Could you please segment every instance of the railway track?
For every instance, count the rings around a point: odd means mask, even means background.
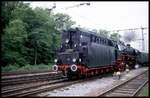
[[[37,83],[27,84],[15,87],[8,88],[2,89],[1,96],[2,94],[2,97],[19,96],[31,95],[29,94],[31,94],[43,87],[43,88],[47,86],[54,85],[55,85],[66,80],[65,78],[63,79],[54,80],[42,82]]]
[[[25,91],[30,91],[30,89],[39,89],[37,88],[41,87],[54,84],[61,82],[65,80],[64,76],[63,78],[61,72],[48,71],[48,70],[44,72],[43,70],[38,73],[36,72],[38,71],[26,71],[26,73],[24,72],[20,73],[22,72],[13,72],[15,73],[10,75],[10,73],[5,73],[5,75],[3,74],[5,76],[2,76],[1,87],[2,85],[1,89],[2,93],[1,91],[2,96],[6,97],[9,96],[19,96],[20,94],[23,95]],[[6,74],[9,74],[7,77]],[[31,90],[30,94],[32,92]]]
[[[27,83],[27,85],[23,85],[18,87],[12,87],[8,89],[8,88],[3,89],[1,93],[2,97],[8,97],[15,96],[19,97],[24,96],[37,96],[37,94],[43,93],[44,91],[44,93],[48,91],[52,91],[52,90],[64,87],[78,83],[91,80],[98,78],[99,77],[91,77],[93,78],[89,78],[80,80],[69,80],[66,78],[61,79],[57,80],[53,80],[45,82],[41,83],[43,82],[40,83],[28,85]]]
[[[25,85],[27,86],[17,87],[16,88],[14,87],[15,88],[6,89],[1,92],[2,97],[8,97],[15,96],[19,97],[24,96],[36,96],[36,94],[42,93],[47,91],[51,91],[55,89],[61,88],[67,86],[77,83],[84,81],[85,80],[78,80],[70,81],[66,78],[62,79],[53,81],[45,82],[46,83],[41,83],[33,85],[27,85],[29,86]]]
[[[146,83],[148,83],[148,76],[149,78],[148,73],[148,71],[146,71],[137,76],[131,79],[127,80],[124,82],[122,82],[115,86],[111,88],[105,90],[100,94],[98,95],[101,96],[107,96],[105,97],[110,96],[131,96],[129,97],[135,96]]]
[[[45,71],[47,72],[36,73],[38,72],[21,73],[16,72],[15,74],[10,75],[10,74],[7,76],[2,77],[1,85],[2,85],[1,91],[2,91],[1,93],[2,97],[17,96],[27,96],[43,92],[49,90],[57,89],[58,88],[73,84],[77,82],[78,81],[65,81],[69,79],[66,78],[61,76],[63,75],[59,72],[55,73],[57,72],[49,72]]]
[[[16,85],[21,84],[32,82],[42,81],[49,80],[58,79],[62,78],[61,75],[62,74],[47,74],[45,75],[36,75],[24,77],[20,77],[11,79],[6,79],[1,81],[1,85],[4,86],[15,85],[18,84]]]
[[[62,74],[60,72],[56,73],[57,72],[50,72],[52,71],[48,72],[47,71],[45,72],[43,71],[39,73],[34,73],[34,70],[32,74],[30,70],[29,73],[16,74],[14,75],[15,74],[7,76],[2,76],[1,80],[2,78],[1,84],[2,86],[6,86],[20,84],[32,82],[42,81],[47,80],[58,79],[62,78]]]

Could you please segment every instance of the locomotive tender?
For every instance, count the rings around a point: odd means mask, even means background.
[[[62,33],[62,41],[60,47],[59,46],[56,50],[55,59],[55,65],[53,66],[53,70],[58,71],[62,71],[64,76],[66,76],[69,78],[71,78],[73,76],[85,77],[89,76],[98,75],[101,73],[113,71],[119,69],[123,69],[127,66],[125,65],[134,66],[137,62],[140,63],[141,63],[140,59],[141,60],[139,55],[144,53],[139,52],[139,51],[134,49],[128,45],[128,46],[123,45],[121,44],[117,44],[116,42],[109,40],[111,39],[104,38],[90,32],[85,31],[78,29],[79,28],[73,29],[72,28],[68,30],[64,30]],[[139,57],[138,62],[136,59],[137,55]],[[143,62],[145,62],[145,63],[149,60]],[[145,53],[144,56],[145,58]]]

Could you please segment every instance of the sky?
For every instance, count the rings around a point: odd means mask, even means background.
[[[104,29],[109,31],[114,30],[122,29],[137,28],[145,27],[149,28],[149,24],[148,23],[149,19],[148,2],[140,2],[142,1],[137,2],[133,1],[134,2],[119,2],[115,1],[111,2],[97,2],[99,1],[91,2],[82,2],[64,1],[58,2],[60,1],[47,2],[49,1],[43,2],[35,2],[35,1],[31,3],[31,5],[34,9],[36,7],[48,8],[52,8],[53,4],[56,3],[56,7],[53,11],[54,14],[59,13],[65,13],[69,15],[74,22],[75,20],[76,24],[73,26],[76,27],[76,26],[85,27],[91,29]],[[148,47],[149,40],[148,33],[149,35],[149,30],[147,29],[144,30],[145,36],[144,34],[145,49],[146,53],[149,49],[149,45]],[[131,46],[142,51],[142,49],[141,40],[131,41]],[[137,39],[141,39],[141,29],[135,31],[136,33],[136,37]],[[76,6],[74,6],[79,4],[82,3],[90,3],[90,5],[88,5]],[[122,37],[125,33],[123,32],[116,32],[119,33]],[[128,32],[130,31],[126,31],[124,32]],[[67,8],[69,9],[64,9]]]

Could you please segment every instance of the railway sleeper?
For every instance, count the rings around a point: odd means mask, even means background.
[[[133,94],[134,92],[133,90],[132,92],[128,90],[129,91],[125,90],[127,91],[121,90],[116,90],[112,92],[119,93],[124,93]]]
[[[132,86],[141,85],[144,81],[143,82],[135,84],[135,83],[128,84]]]
[[[117,89],[117,90],[122,91],[131,91],[132,92],[136,90],[134,89],[119,89],[121,88]]]
[[[135,88],[129,87],[123,87],[118,89],[126,89],[129,90],[127,89],[131,90],[135,90]]]
[[[131,82],[134,83],[140,83],[147,80],[148,79],[143,79],[140,81],[137,80],[136,82],[136,80]]]
[[[111,96],[109,97],[114,96],[131,96],[131,94],[127,94],[119,93],[111,93],[105,96]]]
[[[126,89],[130,88],[128,89],[137,89],[138,87],[137,85],[136,87],[134,86],[130,87],[125,87]]]

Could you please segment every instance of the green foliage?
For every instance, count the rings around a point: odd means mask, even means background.
[[[102,29],[98,30],[96,29],[91,30],[96,34],[102,37],[107,38],[108,38],[108,31]]]
[[[124,44],[124,42],[120,40],[121,37],[122,36],[117,33],[113,33],[110,35],[110,39],[119,43]]]
[[[2,37],[2,50],[3,56],[2,60],[6,63],[7,62],[8,64],[12,64],[16,63],[21,65],[25,64],[25,59],[22,57],[25,49],[24,45],[25,41],[27,38],[27,34],[24,24],[21,20],[17,19],[18,20],[14,20],[10,21],[9,25],[4,29],[4,33]]]
[[[63,29],[67,29],[68,30],[71,26],[75,24],[75,22],[71,20],[71,17],[69,15],[60,13],[56,13],[58,14],[54,15],[56,23],[57,30],[58,29],[62,30]]]
[[[6,26],[6,24],[7,26],[12,17],[13,12],[17,9],[20,8],[24,8],[29,7],[29,4],[25,4],[21,1],[8,1],[10,2],[6,1],[2,1],[1,6],[2,4],[1,9],[1,14],[2,28],[3,30]]]
[[[108,38],[108,31],[102,29],[98,31],[98,34],[103,37]]]
[[[113,33],[110,35],[110,39],[115,41],[119,41],[119,40],[121,36],[117,33]]]
[[[2,65],[2,71],[4,72],[15,71],[19,69],[19,65],[15,64],[16,65],[8,65],[4,67]]]
[[[144,97],[149,96],[149,84],[148,83],[135,95],[141,97],[142,96],[146,96]]]
[[[15,64],[13,65],[8,65],[4,67],[2,65],[1,69],[2,67],[2,72],[6,72],[19,71],[23,71],[36,70],[46,69],[50,69],[51,70],[53,64],[47,64],[49,65],[41,64],[37,66],[31,65],[28,64],[21,67],[19,65]]]
[[[12,15],[12,21],[14,19],[18,19],[22,20],[25,24],[28,34],[29,33],[34,29],[32,28],[36,28],[40,26],[39,22],[38,24],[37,21],[36,15],[34,11],[35,10],[31,10],[33,9],[31,8],[27,7],[29,8],[19,8],[14,11]]]

